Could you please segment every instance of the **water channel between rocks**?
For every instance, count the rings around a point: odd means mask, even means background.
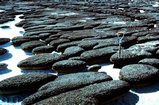
[[[152,86],[140,89],[132,89],[130,93],[122,98],[119,102],[115,104],[110,104],[113,105],[158,105],[159,101],[159,100],[156,100],[159,98],[159,94],[158,87],[159,83],[157,83],[153,85]],[[7,57],[6,55],[1,57],[0,60],[1,62],[9,64],[8,65],[8,70],[7,70],[3,73],[4,72],[0,71],[0,81],[7,78],[17,75],[22,74],[28,72],[26,71],[22,71],[17,67],[17,63],[22,60],[33,55],[32,53],[26,53],[19,47],[15,47],[10,44],[12,43],[8,43],[4,45],[0,45],[0,47],[5,48],[8,50]],[[15,36],[22,36],[24,32],[25,31],[21,28],[15,26],[15,24],[22,20],[18,17],[22,15],[18,15],[17,17],[16,15],[15,21],[8,22],[3,24],[0,24],[0,27],[5,25],[10,26],[10,28],[4,29],[0,28],[0,38],[8,38],[12,39]],[[17,98],[22,98],[26,96],[22,96],[16,95],[18,96],[8,96],[10,97],[4,96],[0,96],[0,105],[20,105],[21,101],[17,102]],[[118,79],[120,69],[114,69],[112,64],[102,64],[102,68],[98,71],[101,72],[105,72],[113,77],[113,79]],[[39,70],[40,72],[44,72],[43,70]],[[49,69],[48,72],[50,71]],[[46,70],[45,72],[47,72]]]

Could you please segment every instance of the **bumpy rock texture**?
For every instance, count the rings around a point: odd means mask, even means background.
[[[59,94],[64,93],[68,91],[70,91],[87,86],[93,84],[105,81],[109,81],[113,79],[108,75],[104,73],[99,73],[95,72],[97,73],[91,72],[86,72],[84,73],[74,73],[60,76],[53,81],[46,84],[40,87],[38,91],[32,95],[23,100],[22,104],[27,105],[35,103],[41,100],[41,99],[45,99],[51,97],[51,96],[55,96]]]
[[[34,70],[41,69],[39,70],[44,69],[51,69],[51,68],[54,62],[55,64],[55,62],[60,60],[62,59],[61,55],[54,53],[53,54],[49,53],[44,53],[46,54],[39,54],[25,59],[21,61],[17,64],[18,67],[25,70]]]
[[[157,67],[157,63],[151,63],[144,60],[150,58],[159,58],[159,39],[158,35],[159,31],[158,12],[158,8],[150,6],[149,3],[139,0],[135,2],[134,1],[128,2],[131,0],[119,0],[121,1],[110,0],[106,3],[95,3],[67,2],[58,2],[46,1],[45,0],[38,2],[33,1],[21,2],[17,2],[9,3],[7,7],[5,2],[0,2],[0,8],[6,10],[1,12],[0,13],[0,23],[4,23],[9,21],[13,21],[16,15],[23,14],[20,18],[24,20],[16,24],[16,26],[21,27],[25,30],[24,34],[20,36],[13,37],[11,40],[11,44],[15,46],[20,46],[21,49],[27,52],[32,52],[36,54],[41,53],[48,53],[44,54],[34,55],[30,57],[19,62],[17,66],[23,69],[29,70],[38,69],[49,69],[54,68],[58,63],[57,71],[59,72],[70,73],[68,70],[72,69],[71,72],[78,72],[87,67],[91,70],[91,65],[110,62],[114,64],[114,67],[122,68],[124,65],[143,63]],[[97,98],[93,95],[88,95],[86,91],[80,88],[81,93],[77,90],[75,90],[65,93],[55,96],[59,99],[55,99],[55,97],[51,97],[53,102],[60,103],[63,98],[63,104],[65,105],[71,102],[74,104],[92,104],[100,105],[102,101]],[[96,84],[92,84],[92,87],[97,86],[99,90],[105,87],[100,88],[106,83],[98,83]],[[118,32],[123,32],[124,36],[122,40],[119,41],[120,38],[116,36]],[[5,48],[0,48],[0,56],[6,53]],[[118,54],[119,48],[119,43],[120,42],[121,53],[120,57]],[[39,103],[43,103],[49,104],[49,99]],[[153,69],[148,74],[154,75],[153,72],[154,71],[153,67],[149,67]],[[136,75],[135,79],[136,78],[140,78],[140,75]],[[77,93],[78,97],[75,96],[73,91]],[[98,97],[105,96],[105,94],[99,95]],[[61,63],[63,60],[67,61],[66,65],[65,62]],[[71,62],[78,59],[78,62]],[[146,11],[141,14],[141,10]],[[99,69],[98,66],[93,68]],[[4,42],[6,43],[10,40],[6,39],[8,40]],[[90,90],[94,91],[90,86]],[[55,52],[59,54],[55,54]],[[150,66],[146,66],[146,68]],[[115,84],[119,84],[115,82]],[[70,62],[68,61],[73,60]]]
[[[72,60],[68,59],[70,60],[63,60],[56,62],[52,65],[52,69],[57,72],[60,73],[72,73],[81,71],[86,68],[86,62],[79,60]]]
[[[129,82],[131,85],[136,86],[142,86],[147,85],[153,83],[159,79],[159,70],[156,68],[152,66],[144,64],[130,64],[132,65],[127,65],[122,68],[121,69],[119,78],[122,80]]]
[[[19,75],[9,78],[5,79],[1,81],[0,82],[0,93],[1,95],[6,94],[14,94],[26,92],[30,91],[34,91],[38,89],[38,88],[44,84],[53,80],[58,76],[50,74],[42,73],[28,73],[26,74]]]

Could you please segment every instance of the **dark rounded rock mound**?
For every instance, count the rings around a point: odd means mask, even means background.
[[[157,68],[159,68],[159,59],[155,58],[146,58],[141,60],[137,63],[141,64],[145,64],[153,66]]]
[[[32,53],[36,54],[45,53],[49,53],[53,52],[54,48],[53,46],[41,46],[34,48],[32,51]]]
[[[84,52],[84,49],[78,46],[73,46],[66,48],[63,53],[63,56],[67,58],[73,57],[76,56],[80,56],[81,53]]]
[[[10,40],[9,38],[8,38],[0,38],[0,45],[5,44],[11,41]]]
[[[60,76],[53,81],[52,82],[48,82],[48,83],[40,87],[38,91],[30,96],[24,99],[22,103],[22,105],[29,105],[37,102],[50,97],[52,96],[56,96],[56,95],[70,91],[72,91],[79,88],[83,88],[84,87],[92,84],[101,82],[105,81],[109,81],[113,79],[108,75],[104,73],[94,72],[81,72],[79,73],[75,73],[67,74]]]
[[[26,74],[19,75],[12,77],[8,78],[1,81],[0,82],[0,94],[14,94],[23,92],[32,91],[36,89],[36,90],[41,86],[44,84],[53,80],[58,76],[50,74],[42,73],[28,73]]]
[[[119,98],[126,94],[130,90],[130,86],[129,83],[126,82],[121,80],[114,80],[110,81],[106,81],[98,83],[92,84],[88,86],[71,91],[66,92],[52,97],[47,98],[36,103],[34,104],[37,105],[51,105],[55,103],[59,103],[63,105],[70,105],[70,103],[73,104],[81,104],[82,102],[82,105],[105,105],[111,101],[114,101]]]
[[[36,70],[40,69],[38,70],[45,69],[51,69],[51,67],[53,64],[54,63],[64,58],[61,57],[61,55],[54,53],[53,54],[49,53],[45,53],[43,54],[39,54],[25,59],[21,61],[17,64],[18,67],[24,70]]]
[[[40,46],[42,46],[46,45],[44,42],[40,41],[30,41],[26,42],[22,44],[21,45],[21,49],[25,51],[26,52],[32,52],[33,48]]]
[[[132,86],[136,87],[139,86],[143,86],[148,85],[154,83],[155,80],[156,82],[159,78],[159,70],[156,68],[152,66],[144,64],[129,64],[131,65],[127,65],[121,68],[121,70],[119,74],[119,78],[122,80],[129,82]]]
[[[62,60],[57,62],[52,65],[52,69],[55,71],[59,73],[72,73],[81,71],[86,68],[86,62],[79,60],[72,60],[68,59],[70,60]]]
[[[3,54],[7,53],[7,49],[3,48],[0,48],[0,56],[5,55]]]

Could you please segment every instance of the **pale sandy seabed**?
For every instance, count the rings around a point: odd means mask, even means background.
[[[115,103],[111,103],[111,105],[159,105],[159,83],[157,83],[153,85],[148,87],[138,89],[134,89],[130,90],[130,93],[129,93],[125,96]],[[21,47],[15,47],[10,44],[11,43],[6,43],[8,44],[0,45],[1,48],[4,48],[8,50],[7,57],[6,55],[1,57],[0,58],[0,62],[3,63],[7,63],[8,65],[8,70],[4,71],[0,71],[0,80],[1,80],[17,75],[27,72],[27,71],[22,72],[17,66],[17,63],[22,60],[28,57],[34,55],[30,53],[25,53],[24,51],[19,48]],[[0,24],[0,26],[7,25],[11,27],[8,29],[4,29],[0,28],[0,38],[12,38],[15,36],[21,36],[24,32],[25,31],[21,28],[15,26],[15,24],[19,22],[22,19],[19,19],[20,14],[17,17],[16,15],[15,21],[4,23],[6,24]],[[18,96],[0,96],[0,105],[20,105],[21,101],[20,100],[22,99],[17,99],[25,97],[25,95],[19,96],[21,95],[16,95]],[[113,79],[118,79],[120,69],[114,69],[112,64],[102,64],[102,68],[98,71],[101,72],[105,72],[113,77]],[[16,101],[19,100],[19,102]],[[42,70],[41,72],[43,72]],[[47,72],[46,70],[45,72]],[[48,71],[49,73],[49,70]]]

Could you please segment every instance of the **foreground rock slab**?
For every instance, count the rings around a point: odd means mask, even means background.
[[[48,83],[40,87],[38,91],[30,96],[23,100],[22,105],[29,105],[40,101],[44,99],[48,98],[52,96],[56,96],[56,95],[70,91],[72,91],[76,89],[80,88],[93,84],[105,81],[109,81],[113,79],[108,75],[106,73],[94,72],[84,72],[82,73],[76,73],[68,74],[60,76],[53,81],[52,82],[48,82]]]
[[[122,68],[121,69],[119,78],[122,80],[129,82],[132,86],[136,87],[141,86],[145,86],[153,83],[159,79],[158,76],[159,78],[159,70],[156,68],[150,65],[144,64],[129,64],[131,65],[127,65]]]
[[[84,105],[104,105],[109,102],[113,100],[117,99],[128,92],[130,88],[130,86],[127,82],[120,80],[114,80],[110,81],[107,81],[99,83],[91,84],[93,85],[86,86],[82,88],[67,92],[60,94],[56,96],[51,97],[36,103],[33,105],[50,105],[55,104],[68,105],[72,104],[73,105],[79,105],[77,104]]]
[[[6,94],[6,95],[13,94],[21,93],[30,91],[34,91],[38,89],[38,88],[44,84],[53,80],[58,76],[50,74],[42,73],[28,73],[26,74],[19,75],[9,78],[5,79],[1,81],[0,82],[0,93],[1,95]]]

